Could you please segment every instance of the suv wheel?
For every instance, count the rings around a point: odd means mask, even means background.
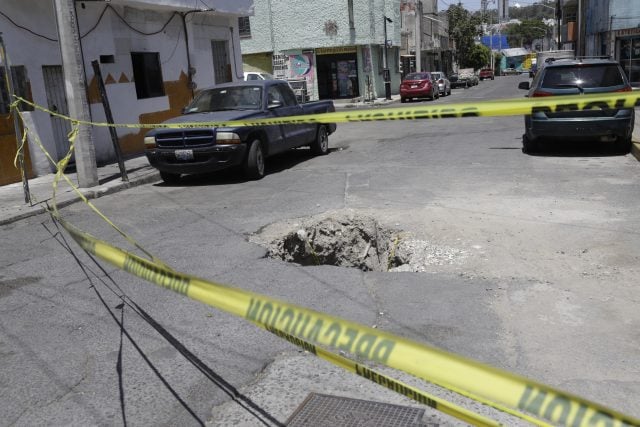
[[[528,154],[532,154],[538,151],[538,145],[534,139],[532,139],[525,134],[524,134],[522,138],[522,152]]]
[[[627,154],[631,151],[632,143],[631,138],[629,137],[618,137],[618,138],[615,143],[615,151],[620,153],[623,154]]]

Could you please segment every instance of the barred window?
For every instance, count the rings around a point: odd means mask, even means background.
[[[247,17],[239,17],[238,20],[239,36],[242,37],[251,37],[250,19],[247,15]]]

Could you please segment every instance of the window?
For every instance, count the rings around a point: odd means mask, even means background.
[[[617,64],[605,64],[601,65],[597,65],[577,67],[546,67],[546,73],[544,73],[544,79],[541,85],[542,87],[555,89],[569,88],[573,87],[580,88],[596,88],[621,86],[625,84],[622,75]]]
[[[250,18],[248,17],[239,17],[238,20],[239,36],[242,37],[251,37]]]
[[[12,82],[15,94],[25,99],[31,100],[31,95],[25,66],[11,66]],[[0,114],[8,114],[10,110],[10,104],[15,100],[10,94],[6,83],[5,72],[5,68],[0,65]],[[22,111],[33,111],[33,107],[21,103],[19,109]]]
[[[156,52],[131,52],[134,78],[136,90],[137,98],[142,99],[165,96],[161,67],[159,59],[159,54]]]

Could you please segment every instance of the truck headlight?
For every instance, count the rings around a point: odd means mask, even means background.
[[[241,143],[241,140],[238,134],[233,132],[217,132],[216,136],[216,140],[219,142],[227,144],[237,144]]]
[[[156,141],[155,137],[151,136],[146,136],[148,137],[144,137],[144,145],[146,149],[151,149],[156,148]]]

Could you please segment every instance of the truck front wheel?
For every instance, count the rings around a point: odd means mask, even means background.
[[[165,183],[170,185],[179,183],[180,178],[180,174],[166,172],[160,171],[160,176],[161,178]]]
[[[310,146],[311,150],[314,155],[324,155],[328,154],[329,150],[328,145],[328,132],[326,126],[322,125],[318,128],[316,139],[312,142]]]
[[[265,159],[263,154],[261,140],[256,139],[251,142],[243,168],[245,174],[249,179],[256,180],[261,179],[265,174]]]

